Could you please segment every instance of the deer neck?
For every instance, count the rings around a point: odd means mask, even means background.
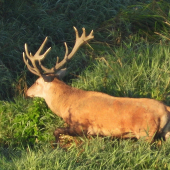
[[[73,94],[77,93],[74,91],[79,91],[78,89],[72,88],[73,87],[67,85],[63,82],[56,78],[51,82],[50,86],[46,92],[46,96],[44,97],[47,104],[52,111],[59,116],[63,118],[64,117],[66,117],[67,111],[72,103],[73,102],[72,97],[73,96],[77,96]]]

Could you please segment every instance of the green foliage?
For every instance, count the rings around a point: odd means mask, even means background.
[[[0,100],[4,99],[6,97],[11,97],[13,96],[9,94],[12,94],[11,88],[12,78],[12,76],[8,68],[4,65],[2,61],[0,59],[0,75],[1,79],[0,84]],[[6,93],[6,91],[10,91],[11,93]]]
[[[18,146],[24,146],[24,147],[28,145],[32,146],[36,143],[40,144],[39,143],[52,140],[52,134],[54,130],[54,128],[60,125],[61,127],[62,122],[60,118],[55,116],[47,107],[47,106],[43,100],[38,98],[38,99],[33,100],[33,102],[29,103],[20,99],[15,100],[15,103],[1,102],[0,117],[1,122],[0,125],[0,146],[6,145],[11,147]],[[58,124],[55,123],[58,122]]]
[[[104,34],[108,36],[107,41],[116,43],[120,43],[120,41],[136,33],[142,37],[144,37],[149,41],[156,42],[154,41],[159,42],[160,40],[160,36],[154,33],[157,32],[162,33],[167,35],[170,33],[169,28],[169,26],[165,23],[169,23],[170,17],[170,11],[169,13],[170,4],[168,0],[166,1],[157,1],[153,0],[148,3],[144,2],[137,4],[129,6],[126,10],[123,10],[115,17],[104,22],[103,26],[101,26],[100,31],[106,33]]]

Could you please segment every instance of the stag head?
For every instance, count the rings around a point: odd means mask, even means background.
[[[93,29],[87,37],[86,35],[85,28],[82,28],[83,33],[82,34],[80,37],[77,30],[75,27],[73,27],[75,31],[76,37],[75,45],[69,55],[68,52],[68,47],[66,42],[64,43],[66,51],[63,59],[60,63],[58,56],[57,59],[55,66],[50,69],[47,68],[43,66],[41,62],[51,50],[51,47],[47,49],[44,53],[45,54],[40,54],[46,43],[48,38],[46,37],[44,41],[34,56],[33,56],[31,52],[29,54],[27,44],[25,44],[25,52],[23,52],[23,59],[29,70],[31,72],[34,74],[39,76],[40,78],[28,89],[27,94],[28,96],[33,97],[35,96],[40,97],[44,97],[45,91],[48,90],[48,86],[46,82],[51,82],[53,81],[55,77],[59,79],[63,78],[66,72],[66,68],[62,68],[74,55],[77,51],[81,45],[94,38],[93,33]],[[31,61],[31,65],[29,64]],[[27,57],[28,59],[25,58]]]

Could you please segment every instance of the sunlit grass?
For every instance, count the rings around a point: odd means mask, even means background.
[[[170,51],[168,46],[160,45],[161,44],[150,45],[146,43],[141,42],[137,44],[122,44],[122,46],[118,47],[111,48],[110,51],[100,55],[95,59],[96,61],[81,74],[79,79],[73,79],[73,86],[84,89],[89,90],[93,90],[102,91],[115,96],[142,97],[147,97],[156,99],[162,101],[166,101],[169,93],[170,88],[169,81],[169,66],[170,60],[169,55]]]
[[[20,150],[0,149],[0,167],[2,170],[11,169],[9,170],[18,169],[66,169],[84,169],[82,170],[91,169],[153,169],[170,169],[169,161],[170,162],[169,146],[169,142],[163,144],[162,147],[157,147],[155,144],[151,145],[143,141],[139,141],[135,142],[130,140],[112,140],[108,138],[101,138],[97,137],[89,140],[85,139],[83,143],[79,146],[77,146],[73,143],[71,147],[66,150],[59,147],[52,149],[51,146],[45,144],[39,147],[35,147],[34,150],[29,148]]]

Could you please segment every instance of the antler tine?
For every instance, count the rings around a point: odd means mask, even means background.
[[[26,60],[24,51],[23,54],[23,59],[28,69],[34,74],[40,76],[39,72],[29,65],[28,60]]]
[[[25,53],[24,53],[23,51],[23,57],[24,61],[27,66],[28,70],[29,70],[34,74],[39,75],[37,76],[41,76],[41,74],[39,70],[36,66],[35,61],[31,53],[29,55],[28,50],[27,44],[25,44]],[[25,57],[25,54],[26,52],[26,55],[31,62],[33,66],[34,67],[31,67]]]
[[[55,72],[58,70],[67,62],[68,58],[68,47],[66,42],[64,42],[65,48],[66,50],[65,55],[62,61],[59,63],[59,59],[57,59],[58,61],[57,60],[56,64],[54,68]]]
[[[60,69],[68,60],[70,60],[77,51],[80,46],[89,40],[93,39],[94,38],[93,33],[93,29],[87,37],[86,35],[85,28],[82,28],[83,33],[82,34],[80,38],[77,30],[76,27],[73,27],[75,31],[76,37],[76,41],[74,46],[70,54],[68,56],[68,50],[67,43],[64,43],[65,45],[66,50],[64,58],[61,62],[57,64],[57,62],[55,67],[55,69],[54,67],[55,71],[56,71]]]
[[[35,54],[34,56],[34,60],[43,60],[48,53],[51,49],[51,47],[48,48],[44,53],[45,54],[40,55],[41,52],[44,47],[45,43],[46,44],[48,38],[47,36],[41,45],[38,50]]]
[[[47,36],[38,50],[35,54],[34,56],[30,53],[29,55],[28,50],[27,44],[25,44],[25,53],[23,51],[23,59],[25,63],[27,66],[27,67],[32,73],[37,75],[40,76],[43,74],[41,70],[38,69],[36,65],[36,61],[40,61],[39,62],[40,67],[46,72],[51,70],[49,69],[48,69],[43,66],[42,66],[41,62],[49,52],[51,49],[51,47],[47,49],[44,53],[45,54],[40,55],[41,52],[44,46],[47,41],[48,37]],[[32,64],[32,65],[31,67],[26,59],[25,54],[26,53],[26,55],[31,62]]]

